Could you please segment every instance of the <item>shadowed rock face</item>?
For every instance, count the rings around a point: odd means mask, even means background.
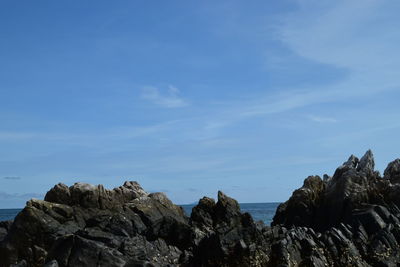
[[[44,200],[31,199],[13,222],[0,222],[0,266],[11,266],[16,263],[20,266],[81,266],[231,266],[261,266],[266,263],[267,256],[262,250],[256,248],[254,242],[261,245],[264,240],[257,235],[262,235],[250,215],[241,213],[238,203],[221,192],[218,193],[218,202],[204,198],[195,209],[190,219],[185,215],[182,208],[173,204],[163,193],[146,193],[137,182],[127,182],[122,186],[108,191],[100,185],[96,186],[83,183],[77,183],[69,187],[63,184],[57,184],[47,193]],[[236,258],[230,257],[235,253],[240,253]],[[209,246],[214,248],[210,254]]]
[[[319,231],[326,230],[341,223],[352,223],[354,210],[364,209],[366,204],[382,204],[386,203],[384,194],[389,184],[390,178],[385,180],[381,178],[378,172],[374,171],[374,160],[372,152],[369,150],[360,160],[353,155],[336,170],[333,177],[329,177],[323,180],[317,176],[311,176],[306,179],[303,186],[295,191],[290,199],[279,207],[273,221],[273,225],[281,224],[287,227],[294,226],[307,226]]]
[[[288,266],[294,262],[308,266],[323,266],[327,264],[335,266],[397,266],[400,262],[400,227],[399,223],[400,213],[398,206],[400,201],[399,180],[400,160],[394,160],[387,168],[383,179],[374,169],[374,160],[371,150],[367,152],[360,160],[353,155],[335,171],[333,177],[327,177],[323,180],[318,177],[310,177],[305,180],[303,187],[295,191],[290,199],[280,205],[272,223],[273,227],[280,227],[286,231],[284,238],[274,245],[271,254],[274,258],[271,262]],[[284,255],[291,255],[285,259]]]
[[[69,187],[63,184],[55,185],[46,195],[44,200],[31,199],[13,222],[0,222],[0,266],[196,266],[393,266],[400,266],[400,159],[395,160],[388,165],[383,178],[374,169],[374,157],[369,150],[360,160],[353,155],[337,169],[332,177],[325,175],[323,179],[317,176],[310,176],[305,179],[302,187],[294,191],[290,199],[279,206],[271,227],[255,222],[249,214],[241,212],[238,202],[219,191],[217,201],[207,197],[202,198],[189,217],[184,214],[182,208],[173,204],[164,193],[147,194],[137,182],[128,182],[110,191],[100,185],[96,186],[83,183],[77,183]]]

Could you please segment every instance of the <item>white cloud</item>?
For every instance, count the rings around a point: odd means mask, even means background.
[[[42,194],[34,193],[25,193],[21,194],[4,192],[5,191],[0,191],[0,199],[2,200],[17,199],[21,199],[26,201],[27,200],[33,198],[39,198],[37,199],[43,198],[43,196]]]
[[[400,36],[396,33],[400,23],[396,10],[400,7],[400,2],[391,0],[387,1],[368,0],[364,1],[350,0],[341,0],[337,1],[299,1],[300,10],[285,19],[279,35],[282,42],[298,55],[319,62],[346,69],[351,73],[347,82],[347,90],[357,90],[362,93],[364,91],[379,90],[386,87],[398,86],[400,82],[398,70],[400,66],[397,45],[400,41]]]
[[[309,119],[315,122],[322,123],[336,123],[337,121],[337,119],[329,117],[318,116],[314,115],[311,115],[307,117],[309,118]]]
[[[0,142],[27,141],[40,141],[61,142],[71,144],[81,144],[88,145],[92,143],[103,143],[112,140],[121,140],[128,141],[131,139],[146,137],[156,135],[169,129],[180,121],[174,120],[149,125],[137,126],[115,127],[102,131],[78,132],[74,131],[68,132],[44,131],[0,131]]]
[[[315,104],[340,102],[347,99],[354,99],[358,101],[365,97],[400,88],[400,59],[397,45],[400,41],[400,37],[397,33],[397,28],[400,27],[397,11],[400,6],[400,2],[392,0],[385,1],[369,0],[364,1],[352,0],[326,1],[308,0],[298,0],[299,10],[290,13],[279,19],[279,27],[274,27],[278,40],[298,56],[315,62],[329,65],[346,70],[349,73],[340,80],[328,84],[308,87],[301,90],[294,88],[282,88],[282,92],[255,97],[252,101],[233,103],[224,111],[218,113],[208,121],[203,130],[217,132],[218,128],[223,128],[242,120],[301,109]],[[319,116],[311,116],[308,118],[318,123],[338,122],[333,118],[327,118]]]
[[[180,92],[178,88],[175,87],[170,85],[167,89],[165,93],[162,93],[160,89],[156,87],[151,86],[147,86],[142,88],[142,98],[150,101],[153,103],[162,107],[169,108],[176,108],[188,106],[188,102],[184,99],[179,96]]]

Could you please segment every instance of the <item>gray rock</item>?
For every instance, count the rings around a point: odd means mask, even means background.
[[[373,154],[371,150],[368,150],[362,158],[360,160],[357,169],[359,171],[369,172],[373,172],[375,167],[374,158]]]
[[[391,182],[392,183],[400,183],[400,159],[396,159],[388,164],[388,165],[384,172],[384,177],[385,179],[389,179]]]
[[[310,176],[305,179],[302,187],[294,191],[289,200],[279,206],[271,227],[255,222],[250,214],[241,212],[238,202],[223,193],[218,191],[218,202],[204,196],[193,209],[190,218],[186,217],[181,207],[175,205],[162,193],[147,194],[137,182],[126,182],[122,186],[109,190],[100,185],[77,183],[69,187],[62,184],[55,185],[46,195],[45,200],[31,199],[13,222],[0,222],[0,267],[19,266],[125,266],[272,266],[359,266],[400,266],[400,159],[390,163],[384,174],[384,180],[374,169],[374,159],[370,150],[360,160],[353,155],[329,177]]]

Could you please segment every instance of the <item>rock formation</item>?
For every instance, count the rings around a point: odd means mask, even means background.
[[[0,266],[125,266],[322,266],[400,266],[400,159],[390,162],[382,177],[374,168],[374,158],[370,150],[360,160],[353,155],[337,169],[332,177],[325,175],[322,180],[318,175],[306,178],[302,187],[294,191],[289,200],[279,206],[271,226],[266,226],[259,222],[254,222],[250,214],[241,212],[238,202],[219,191],[217,201],[207,197],[202,198],[188,218],[180,207],[175,205],[162,193],[147,193],[135,182],[126,182],[123,186],[110,190],[83,183],[77,183],[69,187],[63,184],[56,185],[47,193],[44,200],[31,199],[13,221],[0,222]]]
[[[398,207],[400,198],[399,181],[400,160],[390,163],[386,170],[384,179],[374,169],[374,159],[371,151],[368,152],[360,159],[352,155],[345,163],[336,170],[333,176],[322,179],[317,176],[311,176],[306,179],[303,186],[295,191],[290,199],[279,206],[272,224],[273,228],[280,227],[286,231],[273,246],[272,254],[274,258],[274,263],[286,266],[351,266],[400,266],[400,223],[399,225],[400,211]]]

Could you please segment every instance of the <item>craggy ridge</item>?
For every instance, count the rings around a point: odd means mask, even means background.
[[[181,207],[175,205],[162,193],[146,193],[137,182],[126,182],[121,186],[109,191],[101,185],[96,186],[82,183],[77,183],[69,187],[63,184],[57,184],[47,193],[44,200],[32,199],[13,221],[0,222],[0,266],[119,266],[123,267],[136,266],[322,266],[400,266],[400,159],[395,160],[388,165],[382,177],[374,168],[374,158],[370,150],[360,159],[352,155],[331,177],[325,174],[322,180],[318,175],[306,178],[302,187],[294,191],[289,200],[279,206],[271,227],[254,221],[248,213],[241,213],[238,202],[219,191],[217,201],[207,197],[202,198],[194,208],[190,217],[186,216]]]

